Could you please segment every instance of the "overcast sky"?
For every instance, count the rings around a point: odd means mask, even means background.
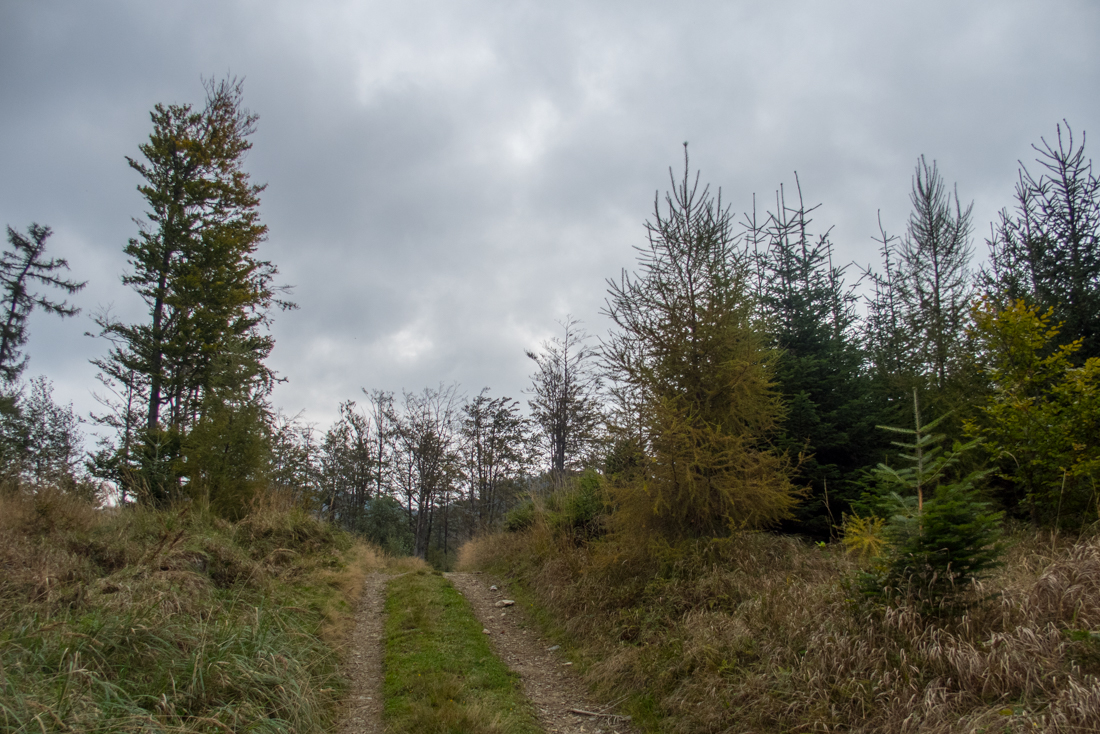
[[[572,313],[594,334],[603,333],[604,280],[631,266],[657,191],[668,189],[668,168],[682,166],[682,143],[689,140],[692,164],[738,213],[750,207],[754,191],[764,206],[798,174],[820,232],[831,226],[841,260],[874,263],[878,210],[889,232],[903,232],[914,165],[923,153],[974,207],[978,255],[997,209],[1010,205],[1019,161],[1033,161],[1031,147],[1066,118],[1076,133],[1100,131],[1100,2],[1082,1],[993,2],[447,2],[0,0],[0,222],[22,231],[33,221],[53,227],[50,253],[68,258],[74,276],[90,283],[75,299],[84,313],[65,322],[38,314],[32,319],[27,377],[45,373],[55,384],[55,398],[84,414],[95,409],[96,370],[88,361],[106,353],[106,343],[85,336],[92,313],[107,306],[128,322],[147,319],[140,301],[119,282],[127,267],[122,249],[146,209],[126,160],[151,133],[149,113],[156,103],[203,103],[202,78],[244,77],[245,104],[261,118],[246,165],[254,181],[268,184],[260,212],[271,231],[259,254],[276,263],[301,310],[275,316],[272,365],[286,381],[274,393],[274,405],[326,428],[341,401],[361,397],[360,389],[412,390],[457,381],[469,395],[482,389],[522,399],[533,365],[523,353],[560,331],[555,322]]]

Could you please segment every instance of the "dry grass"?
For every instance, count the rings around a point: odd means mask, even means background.
[[[304,508],[279,497],[259,497],[249,516],[234,524],[189,511],[100,510],[62,493],[43,491],[33,494],[8,493],[0,496],[0,660],[0,731],[141,731],[146,732],[323,731],[332,723],[340,692],[334,645],[344,633],[364,574],[384,563],[377,549],[353,547],[349,537],[312,517]]]
[[[414,556],[406,556],[404,557],[387,557],[385,563],[386,570],[391,573],[414,573],[420,571],[430,572],[432,568],[424,559]]]
[[[836,547],[821,548],[780,536],[747,533],[725,541],[677,544],[608,541],[577,546],[538,526],[526,532],[481,538],[460,550],[460,566],[506,573],[521,581],[568,637],[582,648],[588,680],[606,697],[632,696],[636,718],[658,732],[848,731],[853,732],[1100,732],[1100,537],[1052,546],[1049,538],[1019,535],[1003,569],[974,593],[987,599],[950,623],[931,621],[905,605],[882,607],[864,602],[851,581],[859,562]]]

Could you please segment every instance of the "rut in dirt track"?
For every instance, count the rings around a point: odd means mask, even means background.
[[[357,608],[355,629],[351,639],[351,646],[344,664],[344,674],[350,682],[347,708],[341,719],[339,734],[385,734],[382,716],[383,702],[383,647],[385,588],[387,581],[393,576],[375,571],[367,577]]]
[[[540,724],[548,734],[634,734],[637,730],[590,699],[583,684],[563,656],[548,648],[553,646],[534,631],[521,610],[514,607],[499,609],[494,605],[505,598],[504,586],[483,574],[451,573],[445,575],[471,605],[475,615],[490,634],[490,642],[495,654],[522,678],[524,694],[536,709]],[[394,576],[376,571],[367,577],[356,614],[356,623],[343,671],[350,683],[347,706],[338,729],[339,734],[384,734],[383,712],[383,645],[386,584]],[[572,713],[571,708],[604,715],[591,716]]]
[[[503,584],[483,574],[451,573],[445,575],[466,598],[484,627],[489,631],[493,650],[522,680],[525,695],[535,707],[541,724],[549,734],[634,734],[636,730],[611,711],[591,700],[584,685],[565,658],[551,648],[554,644],[542,638],[529,623],[522,610],[515,607],[498,608],[494,605],[507,597]],[[572,708],[605,715],[595,717],[573,713]]]

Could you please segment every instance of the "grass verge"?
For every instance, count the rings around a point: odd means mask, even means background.
[[[337,670],[337,647],[351,624],[353,604],[368,568],[382,564],[380,555],[293,505],[267,499],[237,524],[196,513],[136,509],[101,511],[62,493],[41,492],[0,496],[0,664],[0,732],[322,732],[333,726],[343,685]]]
[[[625,697],[624,709],[647,731],[676,733],[825,731],[872,732],[1100,732],[1100,538],[1090,537],[1052,547],[1050,539],[1019,532],[1002,571],[982,583],[986,601],[950,623],[930,618],[903,604],[886,607],[862,602],[852,582],[858,563],[835,548],[821,548],[786,537],[747,532],[724,540],[668,544],[626,543],[610,538],[581,544],[538,524],[527,531],[483,538],[462,548],[459,567],[486,570],[509,578],[528,590],[517,598],[542,608],[534,619],[559,631],[573,646],[587,680],[605,701]]]
[[[491,651],[488,641],[467,602],[446,579],[423,569],[394,578],[389,582],[386,605],[385,682],[385,715],[391,732],[490,734],[533,734],[540,731],[532,708],[522,695],[519,679]]]

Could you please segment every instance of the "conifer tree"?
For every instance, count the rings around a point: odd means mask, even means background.
[[[1042,146],[1032,146],[1038,154],[1039,174],[1034,176],[1021,161],[1015,193],[1016,205],[1012,211],[1003,210],[989,240],[991,263],[981,276],[984,288],[1004,308],[1020,298],[1042,311],[1053,309],[1054,321],[1061,324],[1060,344],[1083,340],[1074,358],[1079,364],[1092,357],[1100,357],[1100,179],[1093,172],[1091,159],[1085,158],[1085,135],[1076,145],[1070,124],[1057,125],[1056,146],[1042,139]]]
[[[68,294],[73,294],[81,290],[87,283],[69,280],[60,275],[60,271],[69,269],[67,260],[59,258],[45,259],[46,242],[51,234],[51,228],[33,222],[25,236],[8,227],[7,232],[10,249],[6,249],[0,257],[0,295],[3,312],[0,316],[4,320],[0,325],[0,379],[13,384],[25,368],[26,362],[19,350],[27,341],[27,321],[35,306],[64,318],[76,315],[80,310],[63,301],[56,302],[32,289],[35,284],[56,288]]]
[[[919,387],[930,405],[943,414],[957,409],[969,400],[971,376],[965,366],[964,331],[975,290],[970,265],[972,250],[970,242],[972,205],[962,207],[957,191],[949,193],[934,161],[930,166],[922,155],[916,166],[910,197],[913,208],[903,237],[888,236],[880,221],[880,242],[883,261],[883,271],[864,270],[872,288],[864,324],[864,343],[870,360],[873,396],[885,422],[902,421],[912,388]],[[959,425],[953,425],[950,433],[959,433]]]
[[[264,363],[274,344],[266,330],[272,306],[293,307],[278,299],[273,280],[277,268],[255,255],[268,230],[259,220],[259,195],[265,187],[251,183],[242,163],[258,118],[242,106],[242,83],[236,79],[206,82],[207,100],[201,112],[188,105],[156,106],[152,114],[153,134],[139,149],[145,161],[127,160],[144,181],[138,188],[148,205],[147,222],[139,222],[140,234],[125,247],[132,270],[122,277],[144,300],[150,313],[146,322],[126,325],[103,313],[97,319],[101,334],[113,344],[107,356],[93,362],[116,393],[128,395],[125,422],[128,432],[96,459],[103,471],[141,486],[152,502],[170,501],[187,483],[216,481],[197,459],[220,456],[215,447],[201,443],[212,440],[220,446],[221,457],[240,450],[239,461],[219,462],[234,474],[258,472],[256,443],[269,413],[266,400],[275,376]],[[141,413],[141,425],[131,426],[128,415]],[[183,461],[189,451],[195,460]]]
[[[1000,541],[1002,513],[994,511],[977,487],[987,474],[988,470],[975,470],[960,476],[959,468],[963,455],[978,444],[979,439],[944,450],[945,435],[935,432],[945,415],[927,423],[922,421],[918,392],[914,388],[912,396],[914,429],[881,426],[895,435],[906,438],[891,443],[904,451],[899,457],[906,465],[897,467],[882,463],[874,470],[882,496],[877,508],[888,516],[890,545],[885,563],[877,574],[868,574],[863,581],[865,590],[877,594],[884,588],[909,595],[924,612],[951,613],[963,609],[970,592],[970,583],[997,565],[1004,546]]]
[[[788,204],[783,187],[777,193],[776,210],[767,214],[766,224],[754,231],[755,215],[745,223],[756,246],[755,257],[759,278],[759,295],[772,345],[780,351],[775,378],[787,411],[777,445],[794,455],[804,455],[794,481],[809,488],[809,494],[796,510],[790,530],[826,538],[847,508],[847,500],[855,496],[855,474],[872,461],[877,443],[873,430],[875,422],[859,344],[854,333],[856,295],[844,282],[844,269],[833,264],[830,233],[814,237],[810,231],[810,214],[818,207],[806,208],[796,175],[797,201]]]
[[[658,197],[653,221],[647,223],[648,246],[638,247],[638,272],[610,281],[605,310],[616,326],[603,345],[603,360],[610,374],[640,400],[645,467],[618,490],[619,516],[674,537],[723,535],[735,529],[765,527],[787,516],[796,500],[784,460],[768,443],[782,417],[782,406],[773,384],[775,354],[766,347],[759,325],[754,320],[755,303],[749,286],[750,257],[734,230],[730,210],[691,177],[685,145],[685,171],[680,183],[673,177],[673,193],[666,195],[664,212]]]
[[[913,208],[899,252],[901,269],[900,295],[904,304],[907,326],[915,342],[913,361],[937,392],[945,391],[949,378],[957,374],[964,331],[974,290],[969,266],[973,248],[970,244],[972,204],[963,209],[956,190],[950,195],[934,161],[930,167],[922,155],[917,165],[910,198]]]

